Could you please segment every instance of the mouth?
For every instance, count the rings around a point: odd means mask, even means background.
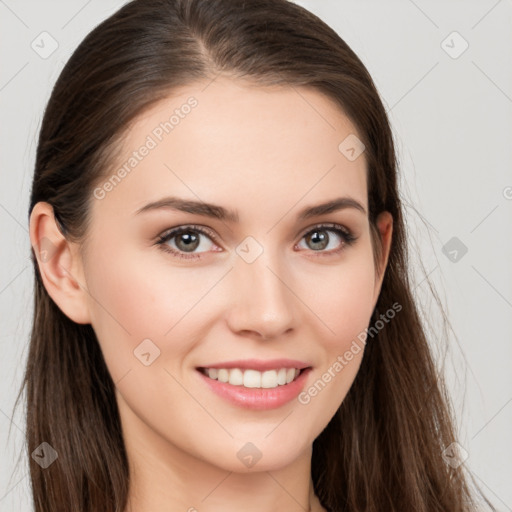
[[[210,379],[235,386],[246,388],[272,389],[287,385],[298,379],[301,374],[312,367],[299,368],[289,367],[282,367],[261,371],[255,369],[229,368],[216,368],[198,367],[197,370]]]
[[[211,392],[232,405],[246,409],[259,410],[267,410],[276,409],[293,401],[303,389],[313,368],[308,363],[293,359],[282,358],[278,359],[241,359],[207,364],[196,367],[196,373],[206,386],[207,393]]]

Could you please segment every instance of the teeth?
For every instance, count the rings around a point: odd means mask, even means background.
[[[238,369],[234,369],[229,372],[229,384],[234,385],[242,385],[244,382],[244,375],[242,371]]]
[[[262,376],[261,372],[254,370],[245,370],[243,374],[243,386],[251,388],[262,388],[261,384]]]
[[[209,378],[233,385],[238,386],[243,386],[249,388],[273,388],[290,383],[299,375],[300,370],[293,368],[281,368],[277,370],[270,370],[262,372],[256,370],[250,369],[243,371],[239,368],[227,369],[222,369],[208,368],[201,371],[209,377]]]
[[[277,383],[278,385],[282,385],[286,384],[287,376],[287,372],[286,368],[281,368],[277,373]]]
[[[218,371],[218,375],[217,379],[221,382],[228,382],[229,378],[229,374],[228,370],[224,369],[219,369]]]

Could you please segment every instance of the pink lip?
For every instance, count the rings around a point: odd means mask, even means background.
[[[233,368],[248,369],[252,369],[260,371],[270,370],[282,368],[293,368],[302,369],[310,367],[311,365],[302,361],[280,358],[282,359],[265,360],[249,359],[229,361],[201,366],[200,368],[224,368],[229,369]]]
[[[303,370],[296,379],[288,384],[279,386],[275,388],[246,388],[242,386],[237,386],[221,382],[210,378],[197,369],[197,373],[206,385],[215,393],[222,398],[240,407],[255,410],[265,410],[278,408],[289,402],[297,397],[304,387],[307,378],[311,370],[310,367]],[[281,363],[285,360],[280,360],[280,365],[264,368],[269,369],[280,367],[293,367],[298,368],[295,362],[291,365]],[[258,370],[257,366],[252,366],[253,363],[247,367]],[[212,367],[229,368],[226,366],[218,365]],[[241,367],[236,365],[228,367]],[[275,365],[275,360],[271,363]]]

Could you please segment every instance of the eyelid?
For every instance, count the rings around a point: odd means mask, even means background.
[[[169,235],[174,232],[186,231],[188,229],[192,230],[196,230],[202,233],[206,234],[214,240],[217,240],[217,235],[213,230],[206,226],[194,224],[183,224],[166,230],[159,235],[158,236],[159,240],[165,238]]]
[[[301,238],[310,232],[316,229],[338,229],[344,232],[348,237],[354,236],[352,231],[348,228],[340,224],[332,222],[320,222],[311,225],[305,229],[301,230],[297,236]]]
[[[218,238],[216,233],[210,228],[206,226],[197,224],[184,224],[172,228],[168,228],[156,237],[160,240],[165,238],[172,233],[177,232],[184,231],[188,229],[197,230],[209,236],[213,241],[217,242]],[[300,239],[314,229],[333,228],[339,229],[344,232],[348,236],[354,236],[352,231],[344,226],[343,225],[331,222],[315,223],[301,230],[296,236],[300,238]]]
[[[188,230],[196,231],[209,237],[215,244],[220,246],[217,241],[217,235],[212,229],[206,226],[194,224],[183,224],[163,231],[157,238],[157,245],[162,246],[162,249],[173,254],[178,258],[191,259],[200,259],[202,254],[207,254],[209,251],[202,253],[187,253],[176,250],[172,248],[163,248],[165,244],[176,236]],[[327,251],[311,251],[321,257],[326,255],[326,257],[337,254],[345,250],[347,246],[351,245],[359,238],[353,234],[352,230],[340,224],[331,222],[325,222],[311,225],[300,232],[299,240],[294,247],[308,234],[316,230],[324,230],[336,232],[337,236],[343,240],[340,248]]]

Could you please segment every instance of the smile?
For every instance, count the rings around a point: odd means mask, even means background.
[[[211,379],[215,380],[235,386],[241,386],[247,388],[261,388],[268,389],[286,385],[292,382],[298,377],[302,370],[295,368],[281,368],[264,371],[260,371],[253,369],[227,368],[199,368],[199,371]]]

